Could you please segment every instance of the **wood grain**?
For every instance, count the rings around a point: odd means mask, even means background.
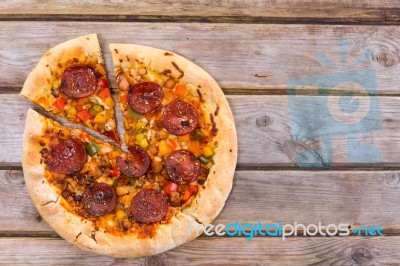
[[[400,199],[400,173],[396,171],[317,171],[237,171],[235,176],[233,189],[222,212],[214,222],[226,224],[237,221],[241,223],[256,223],[260,220],[263,224],[280,222],[287,223],[319,224],[318,222],[327,225],[331,223],[347,223],[354,228],[364,225],[379,225],[384,228],[385,235],[398,234],[400,231],[400,226],[398,222],[400,218],[400,207],[398,203]],[[38,213],[32,204],[23,183],[23,173],[18,170],[1,170],[0,175],[0,207],[3,213],[0,217],[0,234],[44,234],[54,235],[50,227],[38,217]]]
[[[343,112],[338,109],[332,114],[323,112],[326,107],[325,97],[320,96],[308,97],[302,96],[303,100],[290,107],[298,116],[290,116],[287,96],[243,96],[233,95],[228,97],[234,116],[237,129],[239,153],[238,165],[248,167],[313,167],[312,162],[319,163],[321,168],[332,163],[332,167],[360,166],[367,167],[377,166],[371,160],[370,152],[364,150],[369,144],[379,150],[375,154],[380,154],[380,167],[395,167],[399,162],[400,138],[399,119],[400,115],[399,111],[400,97],[379,97],[379,106],[373,103],[375,97],[357,97],[359,98],[333,96],[327,97],[337,103],[328,103],[329,107],[339,105],[339,100],[348,99],[344,102],[358,102],[361,110],[370,107],[371,110],[377,110],[378,114],[368,115],[368,120],[362,120],[362,116],[352,115],[351,119],[358,118],[361,122],[349,130],[351,134],[348,134],[329,122],[339,117]],[[0,161],[3,167],[9,165],[20,165],[22,146],[22,136],[27,108],[34,106],[15,94],[0,94],[0,120],[3,124],[0,133],[0,144],[2,148],[0,155]],[[332,159],[327,155],[320,152],[321,147],[327,145],[323,138],[332,136]],[[307,140],[306,137],[312,135],[315,129],[312,125],[316,123],[322,129],[319,138]],[[351,135],[355,135],[356,144],[350,145],[347,138]],[[307,155],[311,161],[305,161],[301,156],[308,151],[312,151]],[[119,132],[123,133],[122,123],[118,123]],[[117,121],[123,121],[118,112]],[[377,125],[378,127],[370,129],[371,125]],[[68,122],[63,124],[71,126]],[[312,117],[309,112],[314,112]]]
[[[0,55],[0,86],[8,91],[12,88],[20,89],[29,72],[49,48],[63,41],[92,32],[98,32],[106,61],[106,67],[111,74],[112,68],[108,44],[113,42],[136,43],[175,51],[202,67],[212,75],[225,90],[257,90],[274,91],[281,94],[295,87],[287,87],[288,80],[295,78],[343,72],[349,74],[349,79],[357,78],[356,73],[349,70],[371,69],[376,76],[377,94],[399,94],[398,78],[400,70],[398,50],[400,49],[400,28],[392,26],[359,26],[325,25],[236,24],[168,23],[124,23],[102,22],[22,22],[2,21],[0,25],[0,45],[2,49]],[[342,56],[338,42],[344,38],[348,41],[347,52],[344,64],[340,64]],[[317,53],[324,54],[336,67],[316,60]],[[330,78],[320,80],[318,88],[331,89]],[[370,51],[371,57],[357,65],[353,66],[364,52]],[[296,89],[309,92],[310,88],[302,87]]]
[[[106,265],[230,265],[343,265],[396,265],[400,259],[400,237],[356,237],[346,238],[340,237],[318,238],[290,238],[283,241],[277,238],[257,238],[247,242],[244,238],[217,238],[209,239],[202,237],[182,246],[158,255],[137,259],[120,259],[101,256],[79,250],[75,248],[64,240],[56,239],[14,238],[0,239],[0,247],[2,253],[0,265],[11,265],[41,264],[45,261],[47,265],[67,265],[79,263],[79,265],[91,265],[95,264]]]
[[[205,0],[175,1],[171,0],[163,1],[146,0],[142,1],[119,1],[115,0],[109,1],[103,0],[97,1],[95,5],[87,1],[47,1],[31,0],[27,1],[7,0],[0,3],[0,17],[14,18],[34,18],[45,19],[49,17],[68,20],[72,17],[76,19],[89,19],[81,15],[86,15],[93,19],[108,19],[113,18],[118,20],[143,19],[168,19],[172,21],[179,20],[183,17],[188,17],[192,20],[213,21],[245,21],[268,22],[272,21],[283,22],[320,22],[350,22],[354,23],[365,22],[383,23],[399,21],[399,10],[397,2],[388,0],[382,1],[347,1],[343,0],[337,1],[324,0],[312,1],[290,0],[266,1],[249,0],[241,1],[213,1]]]

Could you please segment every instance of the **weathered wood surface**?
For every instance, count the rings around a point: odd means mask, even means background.
[[[350,70],[371,69],[376,76],[378,94],[388,93],[399,94],[398,79],[400,68],[398,51],[400,47],[400,29],[395,26],[356,26],[322,25],[236,24],[224,23],[220,24],[182,23],[124,23],[102,22],[22,22],[2,21],[0,25],[0,88],[8,90],[21,88],[28,74],[39,60],[43,53],[53,46],[68,39],[92,32],[98,33],[106,60],[106,67],[111,74],[113,69],[108,48],[108,43],[117,42],[143,44],[174,51],[197,63],[212,75],[226,91],[234,93],[242,92],[285,94],[288,81],[295,78],[344,72],[348,73],[349,79],[357,78],[356,74]],[[341,64],[342,57],[339,43],[343,38],[348,42],[344,64]],[[331,89],[330,78],[320,80],[318,87]],[[371,56],[356,66],[352,66],[367,51]],[[336,67],[325,62],[321,54],[325,55]]]
[[[400,207],[398,203],[400,198],[400,175],[398,171],[291,171],[237,171],[235,176],[233,189],[222,212],[214,222],[226,224],[237,221],[241,223],[256,223],[260,221],[264,224],[277,222],[290,223],[316,224],[347,223],[354,228],[363,225],[379,225],[384,228],[384,234],[389,235],[399,232]],[[0,208],[2,212],[0,219],[0,234],[17,233],[55,235],[51,228],[41,220],[28,195],[24,185],[22,170],[0,170]]]
[[[303,165],[300,157],[304,152],[315,150],[308,155],[314,162],[321,163],[321,167],[328,166],[331,161],[333,167],[350,166],[373,166],[377,163],[369,165],[371,159],[368,152],[362,149],[370,145],[379,150],[381,166],[396,166],[400,161],[398,154],[400,147],[400,111],[398,107],[400,103],[400,97],[379,97],[379,108],[373,104],[374,97],[361,96],[356,98],[347,97],[348,101],[359,101],[358,109],[363,110],[369,107],[381,110],[378,114],[368,115],[369,118],[349,134],[343,133],[334,125],[328,124],[326,130],[320,132],[321,138],[306,140],[301,139],[295,134],[300,134],[302,138],[309,136],[313,133],[312,122],[304,121],[295,116],[289,114],[288,96],[279,96],[265,95],[261,96],[251,95],[247,96],[229,95],[228,99],[234,114],[237,130],[239,149],[238,162],[240,166],[263,167],[280,167],[313,166],[307,163]],[[3,124],[0,131],[0,144],[2,148],[0,155],[0,161],[3,166],[7,164],[20,165],[22,146],[22,136],[27,108],[35,106],[15,94],[0,94],[0,120]],[[310,116],[308,112],[316,112],[314,115],[324,121],[331,121],[335,118],[341,119],[342,112],[338,109],[332,109],[340,102],[340,97],[336,96],[329,97],[333,102],[328,104],[333,113],[317,113],[325,108],[325,102],[315,99],[323,99],[324,96],[300,96],[303,100],[289,108],[297,114],[301,113],[305,116]],[[319,151],[323,145],[327,145],[322,138],[332,135],[332,159],[327,155]],[[350,135],[354,135],[357,143],[350,145],[347,140]],[[123,133],[122,123],[118,123],[119,133]],[[368,128],[373,124],[377,124],[380,128]],[[118,116],[118,121],[122,121],[122,117]],[[364,114],[360,113],[360,121]],[[352,119],[358,116],[351,115]],[[344,122],[348,118],[344,117]]]
[[[270,21],[297,22],[309,21],[314,22],[348,22],[357,23],[361,22],[380,23],[395,22],[399,20],[399,7],[397,2],[392,0],[378,1],[371,0],[367,1],[348,1],[342,0],[338,1],[324,0],[312,1],[290,0],[267,1],[249,0],[236,1],[232,0],[226,1],[193,0],[187,1],[155,1],[151,0],[139,1],[119,1],[115,0],[109,1],[96,1],[96,5],[89,1],[47,1],[31,0],[27,1],[9,0],[0,3],[0,17],[15,18],[38,18],[42,19],[51,18],[71,19],[71,15],[75,19],[89,19],[85,15],[93,19],[108,19],[113,18],[118,20],[149,19],[161,19],[174,21],[189,17],[191,20],[214,21],[218,18],[222,21],[243,21],[266,22]]]
[[[249,242],[244,239],[224,237],[209,239],[203,237],[161,254],[150,257],[137,259],[120,259],[101,256],[76,249],[64,240],[43,238],[16,238],[0,239],[1,258],[0,265],[18,265],[35,264],[58,265],[66,265],[79,263],[79,265],[199,265],[337,265],[397,265],[400,259],[400,237],[394,236],[392,237],[363,237],[297,238],[289,238],[284,241],[278,238],[255,238]]]
[[[70,264],[139,265],[256,264],[275,265],[279,264],[294,265],[356,265],[398,264],[400,260],[400,208],[398,202],[400,181],[398,152],[400,148],[399,111],[399,71],[400,29],[396,26],[376,26],[380,24],[400,24],[400,9],[397,1],[320,0],[316,1],[285,0],[269,1],[194,1],[155,1],[151,0],[135,1],[100,0],[95,3],[84,1],[68,1],[8,0],[0,2],[0,119],[0,209],[0,265],[33,264],[60,265]],[[251,242],[241,238],[217,237],[202,237],[166,253],[136,260],[115,259],[81,251],[64,241],[39,217],[28,196],[20,167],[23,127],[27,108],[33,105],[16,96],[26,77],[44,52],[60,42],[91,32],[98,33],[112,83],[115,87],[108,44],[114,42],[137,43],[174,51],[186,57],[202,67],[214,77],[228,95],[237,126],[239,145],[239,170],[235,173],[234,187],[224,209],[214,224],[238,221],[244,223],[264,222],[335,223],[348,223],[355,227],[362,225],[381,225],[384,229],[385,237],[292,237],[287,239],[255,237]],[[320,139],[332,135],[332,160],[322,152],[316,151],[311,154],[324,165],[333,162],[333,167],[352,169],[351,171],[287,171],[299,165],[299,156],[308,150],[317,150],[326,143]],[[332,118],[347,122],[358,115],[345,116],[342,104],[364,110],[370,105],[379,112],[368,116],[367,122],[378,125],[375,129],[365,122],[351,132],[341,132]],[[368,93],[388,96],[376,98],[369,97],[356,85],[348,83],[345,87],[361,97],[338,97],[338,91],[343,89],[332,84],[332,74],[343,72],[348,81],[372,78],[373,89]],[[318,138],[307,139],[313,131],[312,123],[305,122],[301,117],[318,117],[328,124]],[[316,86],[294,86],[291,79],[322,75]],[[368,158],[367,144],[379,150],[380,159],[377,163],[363,164]],[[285,96],[288,88],[309,97],[304,101],[293,95]],[[370,167],[371,171],[355,171],[352,167]],[[334,86],[336,96],[324,97],[317,94],[329,94]],[[315,112],[328,106],[333,107],[329,112]],[[351,146],[347,140],[348,136],[355,137]],[[258,167],[266,171],[246,171]],[[351,161],[358,157],[362,159],[356,163]],[[281,171],[272,168],[286,168]],[[395,170],[387,171],[388,166]]]

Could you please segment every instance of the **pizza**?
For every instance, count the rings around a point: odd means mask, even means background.
[[[37,65],[31,72],[27,78],[20,94],[43,108],[47,111],[55,115],[66,118],[71,122],[81,124],[98,132],[107,136],[118,143],[120,142],[116,130],[116,125],[114,107],[115,103],[111,95],[109,85],[99,44],[96,34],[88,34],[65,42],[54,47],[45,53]]]
[[[117,82],[118,96],[125,132],[123,139],[128,151],[92,136],[91,129],[110,137],[106,131],[101,132],[91,124],[93,115],[83,129],[66,127],[32,109],[28,110],[23,141],[23,166],[25,182],[31,198],[43,219],[65,239],[81,249],[106,255],[125,258],[153,255],[170,249],[197,238],[196,230],[189,231],[189,226],[202,229],[201,225],[211,223],[221,211],[231,190],[237,155],[237,144],[234,120],[227,101],[220,87],[204,70],[175,53],[145,46],[129,44],[111,44],[110,48]],[[92,108],[90,98],[97,98],[102,89],[99,84],[93,93],[78,99],[68,98],[65,106],[57,115],[70,119],[66,114],[72,106],[78,111]],[[87,91],[87,71],[77,71],[67,79],[69,83],[81,85],[69,87],[67,95],[61,90],[59,97],[67,97]],[[66,54],[72,55],[76,46],[65,47],[65,43],[55,47],[64,47],[60,57],[69,62]],[[27,83],[34,72],[37,80],[42,80],[36,67],[28,77],[23,89],[23,95],[30,95]],[[83,69],[86,64],[64,67],[57,77],[61,77],[72,68]],[[40,95],[34,85],[35,99],[45,99],[49,97],[46,90]],[[73,40],[85,40],[96,36],[91,34]],[[113,104],[99,112],[111,109],[114,118]],[[44,108],[53,114],[56,108]],[[39,101],[50,103],[52,99]],[[100,79],[107,80],[105,73]],[[43,76],[49,77],[45,69]]]

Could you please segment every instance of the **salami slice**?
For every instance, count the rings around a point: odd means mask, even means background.
[[[139,177],[146,173],[149,167],[150,163],[150,159],[146,151],[138,146],[136,145],[128,148],[132,156],[131,156],[127,158],[119,156],[116,158],[117,162],[117,165],[121,172],[130,177]]]
[[[199,160],[194,156],[194,154],[189,151],[185,150],[178,150],[173,152],[166,158],[165,169],[168,175],[175,183],[182,184],[189,184],[196,180],[200,173],[201,169],[201,164]]]
[[[72,138],[68,138],[61,141],[59,143],[52,147],[47,161],[50,170],[61,173],[66,174],[71,174],[80,170],[83,166],[86,161],[87,157],[86,151],[82,143],[78,140]]]
[[[95,216],[101,216],[109,213],[113,211],[116,205],[116,196],[114,191],[112,187],[105,183],[94,183],[91,187],[86,188],[82,196],[82,202],[85,209],[88,214]]]
[[[198,114],[194,106],[181,100],[177,100],[167,105],[163,113],[162,121],[163,125],[169,133],[180,136],[193,132],[197,126],[198,122]]]
[[[168,208],[168,204],[167,200],[164,195],[160,192],[155,190],[150,189],[146,189],[138,192],[132,200],[130,210],[130,214],[137,220],[142,223],[152,223],[157,222],[163,219],[167,212]]]
[[[70,97],[75,99],[87,97],[94,93],[97,87],[97,78],[94,71],[91,67],[87,66],[72,66],[74,67],[67,68],[62,75],[61,80],[61,91]]]
[[[129,90],[128,95],[128,103],[132,109],[138,112],[143,114],[151,112],[161,105],[164,95],[162,88],[160,85],[154,82],[145,82],[136,84]]]

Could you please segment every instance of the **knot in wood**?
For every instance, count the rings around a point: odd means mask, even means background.
[[[399,185],[400,181],[400,174],[398,173],[389,173],[385,175],[385,180],[384,180],[386,184],[387,185],[391,187],[397,187]]]
[[[381,65],[385,67],[390,67],[395,65],[398,64],[399,59],[397,55],[393,53],[389,52],[388,52],[383,51],[379,52],[375,55],[374,55],[373,59]]]
[[[8,170],[5,174],[5,178],[8,183],[12,184],[16,184],[21,182],[21,178],[19,176],[18,171],[12,170]]]
[[[356,263],[361,265],[370,264],[373,260],[373,256],[372,252],[368,246],[362,245],[364,246],[357,246],[352,249],[351,256],[352,260]]]
[[[266,115],[261,115],[256,118],[256,123],[257,127],[265,127],[270,126],[268,125],[272,124],[272,120],[273,122],[272,118]]]

